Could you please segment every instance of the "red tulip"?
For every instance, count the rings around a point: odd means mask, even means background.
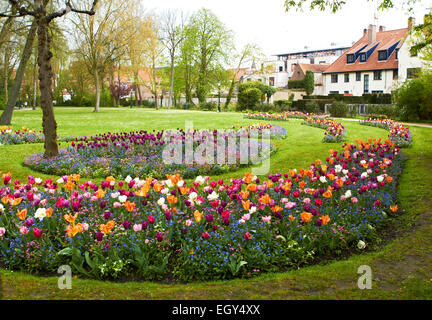
[[[42,230],[41,230],[37,228],[35,228],[34,230],[33,228],[33,233],[36,238],[40,238],[42,235]]]
[[[247,240],[251,240],[252,238],[251,234],[248,232],[247,231],[244,235],[244,238]]]

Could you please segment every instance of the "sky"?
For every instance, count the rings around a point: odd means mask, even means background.
[[[308,7],[301,12],[292,11],[286,12],[284,8],[284,0],[149,0],[141,0],[143,7],[151,11],[160,12],[166,9],[175,8],[190,14],[204,7],[213,11],[226,26],[235,33],[235,46],[239,48],[248,43],[255,43],[260,46],[264,53],[269,56],[299,50],[303,50],[306,46],[313,49],[328,48],[334,43],[339,46],[350,46],[362,36],[364,29],[374,22],[375,7],[373,2],[369,2],[365,0],[348,0],[344,8],[333,15],[330,11],[324,12],[318,10],[310,11]],[[407,27],[409,15],[415,17],[418,23],[422,23],[424,14],[429,11],[425,8],[432,8],[432,0],[422,0],[420,4],[416,5],[412,13],[408,14],[406,8],[402,8],[401,0],[395,0],[397,7],[384,11],[378,11],[378,25],[384,25],[387,30],[398,29]]]

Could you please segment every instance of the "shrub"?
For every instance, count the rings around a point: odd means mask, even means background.
[[[397,115],[397,110],[395,106],[393,105],[368,105],[367,108],[367,114],[375,118],[390,118],[394,119]]]
[[[346,103],[340,101],[336,101],[332,103],[329,108],[330,115],[333,117],[346,117],[349,111],[349,109]]]
[[[305,87],[305,81],[303,80],[290,80],[288,83],[288,89],[304,89]]]
[[[218,104],[217,104],[213,102],[207,102],[205,103],[200,105],[200,109],[207,111],[217,111],[218,109]]]
[[[306,73],[304,80],[304,84],[305,90],[307,95],[311,95],[313,93],[315,85],[314,82],[314,74],[313,72],[308,70]]]
[[[316,114],[320,113],[320,107],[318,103],[314,100],[310,100],[305,103],[304,112],[308,113],[312,113]]]
[[[432,119],[432,71],[421,73],[418,78],[408,80],[395,92],[395,98],[398,109],[398,115],[403,121],[428,120]]]
[[[238,99],[238,103],[241,111],[248,109],[250,109],[254,110],[259,103],[261,102],[262,92],[257,88],[247,88],[247,89],[240,91],[240,88],[239,90]]]

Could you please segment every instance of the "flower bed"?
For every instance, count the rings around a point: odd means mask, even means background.
[[[146,176],[163,177],[167,174],[174,174],[179,173],[185,178],[193,178],[199,175],[215,175],[245,167],[249,165],[253,159],[260,157],[265,160],[276,151],[273,145],[269,146],[270,153],[264,154],[267,146],[265,142],[248,139],[248,146],[250,150],[249,163],[241,163],[239,140],[242,134],[234,131],[215,131],[173,132],[150,132],[144,131],[125,133],[109,133],[91,137],[82,137],[71,143],[70,147],[60,150],[57,157],[49,159],[43,158],[43,153],[33,154],[25,159],[25,164],[35,170],[49,174],[64,175],[74,173],[89,177],[100,177],[113,176],[117,178],[124,178],[128,176]],[[221,164],[213,157],[213,162],[199,163],[193,161],[187,162],[185,141],[192,141],[194,151],[209,139],[219,136],[225,141],[225,159],[228,159],[228,149],[230,137],[236,139],[235,154],[235,160],[233,164]],[[175,145],[180,144],[180,161],[173,163],[162,162],[164,150],[168,142]],[[217,152],[217,146],[215,143],[213,151]]]
[[[254,123],[256,124],[251,124],[247,126],[241,125],[234,125],[232,129],[237,130],[244,130],[248,132],[255,131],[259,133],[261,133],[263,129],[264,130],[270,130],[270,137],[273,139],[286,139],[287,137],[287,130],[284,128],[280,126],[276,126],[268,123]]]
[[[13,183],[10,174],[3,175],[4,187],[0,188],[0,262],[4,267],[35,272],[55,272],[60,265],[68,264],[73,267],[73,272],[93,278],[116,278],[130,276],[146,279],[174,278],[183,280],[228,278],[253,275],[265,271],[276,271],[303,264],[312,258],[352,248],[363,248],[376,238],[378,228],[384,225],[388,215],[396,212],[397,181],[402,170],[402,159],[399,148],[390,141],[373,140],[369,143],[358,141],[358,145],[346,144],[341,152],[331,150],[325,162],[317,160],[308,168],[270,175],[263,181],[249,173],[240,179],[212,181],[199,175],[193,184],[188,184],[178,175],[167,176],[164,180],[129,178],[122,182],[109,177],[99,185],[89,182],[81,182],[78,175],[63,177],[57,181],[30,178],[26,181]]]
[[[270,113],[252,113],[244,114],[244,118],[258,120],[284,121],[288,121],[290,119],[304,119],[312,117],[313,118],[317,118],[324,119],[330,116],[326,115],[322,115],[308,114],[301,112],[295,111],[291,111],[289,112],[285,112],[280,114]]]
[[[12,145],[30,143],[44,143],[44,137],[41,131],[38,132],[34,129],[28,129],[26,126],[21,129],[15,130],[11,127],[2,126],[0,129],[0,145]]]
[[[363,125],[372,126],[382,128],[390,131],[389,138],[397,145],[401,147],[407,147],[411,146],[413,139],[409,127],[405,126],[401,123],[396,122],[392,120],[366,119],[362,119],[359,124]]]
[[[320,128],[326,130],[325,135],[322,142],[329,143],[336,143],[344,141],[346,136],[346,130],[343,125],[333,120],[329,120],[312,118],[305,119],[303,124],[306,125]]]

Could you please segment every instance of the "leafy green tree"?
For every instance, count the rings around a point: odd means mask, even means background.
[[[247,86],[239,85],[238,104],[241,111],[247,110],[248,109],[252,110],[256,108],[257,105],[259,105],[261,100],[262,94],[261,90],[255,87],[251,86]]]
[[[215,82],[211,83],[211,79],[217,79],[214,75],[221,69],[228,60],[229,55],[231,51],[233,35],[231,31],[220,21],[216,15],[209,10],[203,8],[192,16],[190,22],[186,27],[186,37],[185,42],[194,45],[193,50],[193,63],[196,67],[197,72],[196,93],[201,105],[206,102],[206,98],[211,89],[215,87]]]
[[[306,73],[304,80],[304,84],[306,93],[308,96],[312,95],[312,94],[314,90],[314,74],[312,71],[308,70]]]
[[[416,78],[408,80],[393,94],[398,108],[399,117],[404,121],[423,120],[428,120],[432,119],[432,72],[429,70],[422,73]]]

